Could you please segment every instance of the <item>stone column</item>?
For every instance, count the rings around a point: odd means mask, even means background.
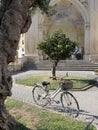
[[[89,10],[90,24],[90,58],[92,62],[97,63],[98,63],[98,5],[97,7],[98,3],[98,0],[90,0],[89,3],[90,1]]]
[[[44,15],[42,15],[39,11],[38,22],[38,39],[39,41],[43,40],[43,27],[44,29],[43,25],[44,19]],[[41,51],[39,49],[38,51],[38,57],[39,61],[42,60],[43,60],[43,55]],[[38,44],[38,43],[37,42],[37,44]]]
[[[85,23],[84,28],[85,33],[84,34],[84,60],[89,60],[90,50],[90,24],[89,23]]]

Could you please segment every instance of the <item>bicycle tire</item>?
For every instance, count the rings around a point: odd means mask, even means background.
[[[38,85],[34,87],[32,91],[33,99],[36,104],[43,107],[47,105],[48,103],[47,99],[45,97],[47,96],[48,92],[44,90],[46,89],[42,86]]]
[[[78,117],[79,113],[79,106],[78,102],[74,96],[73,95],[73,94],[67,91],[66,91],[62,93],[60,98],[62,106],[64,109],[64,110],[68,116],[75,117],[75,118]]]

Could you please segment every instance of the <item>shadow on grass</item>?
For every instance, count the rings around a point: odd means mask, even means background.
[[[86,79],[79,78],[75,78],[73,77],[69,78],[71,77],[63,79],[66,81],[66,79],[73,81],[73,83],[77,83],[75,82],[87,85],[91,85],[97,83],[97,79],[96,78],[88,79],[84,78]],[[60,80],[60,78],[57,78],[57,80]]]
[[[16,129],[14,130],[30,130],[32,129],[28,128],[22,124],[20,122],[16,127]]]
[[[96,79],[71,79],[73,82],[73,87],[74,85],[73,89],[74,90],[86,90],[94,86],[98,87],[96,86],[98,83]],[[79,86],[80,83],[81,85],[81,87],[77,87]],[[77,85],[76,87],[75,85],[76,83]]]
[[[95,79],[70,79],[73,81],[79,82],[90,85],[91,84],[93,84],[97,82]]]

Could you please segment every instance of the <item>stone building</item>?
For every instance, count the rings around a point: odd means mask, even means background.
[[[47,15],[41,13],[39,10],[34,14],[32,16],[32,24],[29,30],[26,34],[22,35],[22,37],[20,41],[18,52],[18,56],[19,62],[25,62],[29,60],[37,60],[37,61],[41,60],[45,58],[44,54],[37,50],[37,43],[47,36],[47,35],[51,35],[54,31],[61,29],[71,40],[76,41],[79,45],[79,47],[83,49],[83,60],[86,60],[91,61],[94,63],[98,63],[98,0],[51,0],[50,5],[51,5],[51,9],[49,11],[49,16],[45,16]]]

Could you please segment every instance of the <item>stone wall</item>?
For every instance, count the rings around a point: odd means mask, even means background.
[[[42,15],[38,10],[36,14],[32,16],[32,24],[30,29],[27,34],[26,32],[25,41],[25,56],[28,57],[34,57],[35,60],[43,59],[43,57],[42,53],[37,50],[37,43],[41,40],[48,35],[53,33],[53,31],[57,29],[61,29],[73,40],[74,40],[79,43],[79,46],[84,48],[84,58],[85,60],[89,60],[93,62],[98,62],[98,5],[98,0],[65,0],[63,4],[61,0],[53,0],[55,1],[50,3],[53,5],[53,14],[49,17]]]

